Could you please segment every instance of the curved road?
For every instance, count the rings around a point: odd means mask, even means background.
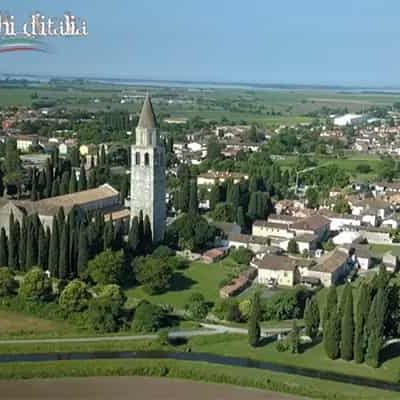
[[[73,378],[49,380],[7,381],[0,381],[0,388],[1,398],[9,400],[65,400],[69,399],[80,400],[131,400],[139,398],[143,400],[203,400],[207,399],[230,400],[300,400],[300,398],[263,391],[217,384],[212,384],[173,379],[142,377],[104,377],[100,378]]]

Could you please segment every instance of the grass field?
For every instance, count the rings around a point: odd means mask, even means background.
[[[198,381],[222,383],[246,387],[250,387],[294,394],[303,397],[330,400],[338,399],[345,400],[393,400],[398,399],[398,393],[327,381],[280,373],[261,371],[255,369],[226,366],[223,367],[209,363],[167,360],[96,360],[94,361],[66,361],[35,363],[9,363],[0,366],[0,378],[7,379],[24,378],[22,379],[41,378],[73,377],[108,376],[162,376],[166,378],[180,378]]]
[[[400,256],[400,246],[386,245],[375,244],[371,244],[370,247],[372,253],[378,256],[385,254],[383,253],[391,252],[393,255]]]
[[[74,328],[66,322],[60,321],[48,320],[24,315],[24,314],[11,311],[0,310],[0,336],[13,337],[23,336],[23,337],[39,335],[63,335],[74,332]]]
[[[172,305],[174,307],[182,309],[191,294],[195,292],[201,292],[207,301],[214,302],[219,298],[219,286],[220,281],[227,277],[231,271],[235,268],[236,264],[228,257],[220,262],[213,264],[205,264],[201,262],[194,262],[185,270],[176,272],[170,290],[164,294],[151,296],[146,293],[141,286],[131,289],[126,292],[129,305],[129,300],[140,299],[147,299],[154,303],[160,303]]]
[[[323,156],[316,156],[313,154],[308,156],[313,160],[317,162],[318,166],[322,166],[335,165],[344,170],[353,178],[360,181],[365,181],[374,179],[379,171],[379,167],[382,162],[378,156],[371,155],[355,154],[346,155],[344,158],[335,158]],[[294,168],[298,159],[298,156],[284,156],[284,159],[276,161],[281,167]],[[371,168],[371,172],[367,173],[360,173],[356,168],[361,164],[368,164]]]

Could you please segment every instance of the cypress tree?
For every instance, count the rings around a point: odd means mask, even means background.
[[[48,255],[48,243],[45,230],[44,229],[42,225],[41,224],[39,228],[38,243],[38,264],[41,268],[45,270],[47,269]]]
[[[341,322],[338,314],[336,286],[331,286],[328,292],[325,311],[324,314],[323,326],[323,330],[324,348],[326,353],[329,358],[334,359],[338,358],[340,354],[340,328]]]
[[[53,183],[54,176],[53,175],[53,165],[50,160],[47,160],[45,176],[45,180],[46,184],[44,191],[44,197],[48,198],[49,196],[50,198],[51,194]]]
[[[26,267],[29,268],[33,267],[33,266],[37,265],[38,259],[38,251],[37,253],[38,240],[35,234],[35,230],[32,222],[31,221],[28,225],[27,232],[27,238],[26,259]]]
[[[318,305],[314,295],[311,299],[307,299],[305,308],[304,312],[304,316],[305,330],[307,335],[313,340],[318,336],[319,327],[320,323],[320,315]]]
[[[82,191],[87,190],[87,182],[86,171],[84,165],[82,164],[80,168],[79,182],[78,185],[78,191]]]
[[[60,184],[58,176],[53,182],[52,188],[51,191],[51,197],[56,197],[60,195]]]
[[[73,170],[71,173],[69,185],[69,193],[73,193],[77,192],[78,186],[75,172]]]
[[[89,176],[88,185],[89,189],[92,189],[96,187],[97,185],[97,169],[95,168],[91,170]]]
[[[384,288],[379,288],[378,291],[373,300],[367,323],[368,335],[368,343],[367,352],[365,357],[367,364],[375,368],[379,367],[380,359],[380,351],[383,344],[384,326],[386,318],[387,308],[387,296]]]
[[[37,187],[37,183],[36,170],[33,170],[32,173],[32,180],[31,197],[31,201],[36,201],[38,198]]]
[[[189,209],[190,195],[190,183],[189,179],[186,179],[182,184],[179,195],[179,209],[183,212],[187,213]]]
[[[4,267],[8,266],[8,241],[5,229],[1,227],[0,242],[0,264],[3,268]]]
[[[67,279],[69,274],[69,226],[68,224],[64,224],[60,243],[59,262],[59,278],[63,280]]]
[[[8,242],[8,258],[9,256],[8,266],[13,269],[20,269],[19,260],[19,256],[20,230],[20,226],[18,221],[14,221],[14,217],[11,211],[10,218],[10,230],[9,232],[10,236]]]
[[[128,237],[128,248],[130,252],[131,255],[135,255],[139,245],[139,226],[138,217],[135,216],[132,220]]]
[[[345,360],[349,361],[353,359],[353,351],[354,329],[353,301],[352,288],[350,284],[347,284],[344,290],[348,293],[345,294],[345,303],[343,306],[343,313],[341,323],[341,341],[340,343],[341,357]]]
[[[246,226],[244,210],[242,206],[239,206],[237,210],[237,214],[236,219],[237,224],[241,227],[241,230],[244,230]]]
[[[298,328],[296,320],[293,320],[292,329],[289,334],[288,337],[288,342],[291,354],[298,354],[300,351],[300,329]]]
[[[221,200],[220,186],[217,184],[215,184],[212,188],[210,194],[209,200],[209,204],[210,210],[214,210],[216,206]]]
[[[139,247],[139,251],[141,252],[143,251],[144,239],[144,225],[143,214],[142,209],[139,213],[138,224],[138,229]]]
[[[104,249],[113,249],[114,245],[114,228],[112,218],[110,215],[110,219],[106,222],[104,230],[104,234],[103,238],[104,242]]]
[[[371,304],[371,298],[367,284],[363,283],[360,288],[358,302],[357,300],[355,323],[354,357],[357,363],[362,363],[365,358],[366,342],[366,338],[364,334],[365,326],[368,316]]]
[[[336,288],[335,286],[331,286],[328,290],[327,296],[326,299],[326,303],[323,315],[323,329],[325,332],[325,322],[328,321],[332,314],[336,313],[337,311],[337,293]]]
[[[238,184],[232,184],[229,200],[227,197],[227,202],[231,203],[236,210],[239,206],[240,204],[240,188]]]
[[[48,268],[50,272],[52,277],[59,277],[59,270],[58,266],[59,260],[59,252],[60,246],[59,237],[58,218],[54,217],[53,219],[50,240],[49,251]]]
[[[114,240],[113,238],[114,244],[114,250],[117,250],[115,251],[122,249],[124,240],[124,229],[123,225],[121,221],[116,221],[115,225],[114,226]]]
[[[325,326],[324,335],[324,348],[327,355],[330,359],[337,359],[340,354],[340,341],[341,337],[340,332],[340,319],[338,314],[334,313],[326,322]]]
[[[199,205],[198,202],[198,195],[197,180],[193,179],[190,184],[189,204],[189,208],[188,211],[193,214],[196,215],[198,212]]]
[[[120,194],[120,201],[123,206],[125,204],[125,200],[128,196],[129,188],[129,180],[128,175],[124,174],[123,178],[122,178]]]
[[[248,324],[248,338],[250,346],[255,347],[259,344],[261,332],[259,323],[260,313],[260,296],[258,292],[255,292],[251,303],[251,309]]]
[[[25,270],[26,266],[26,255],[27,249],[28,229],[28,225],[26,216],[24,216],[22,220],[21,233],[21,239],[19,243],[19,263],[21,270]]]
[[[69,193],[69,187],[70,175],[69,171],[64,171],[62,175],[60,187],[60,195],[64,195]]]
[[[144,225],[143,236],[143,240],[145,247],[145,249],[144,249],[146,252],[150,250],[152,248],[152,244],[153,240],[151,224],[150,219],[148,215],[145,216]]]
[[[79,236],[78,256],[77,263],[77,272],[80,277],[82,277],[86,271],[89,258],[89,250],[88,239],[86,230],[85,226],[81,225]]]

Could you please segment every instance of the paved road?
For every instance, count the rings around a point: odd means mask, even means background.
[[[159,336],[155,334],[147,334],[145,335],[113,336],[114,335],[107,336],[85,337],[66,338],[32,339],[8,339],[0,340],[0,344],[23,344],[46,343],[73,343],[92,342],[115,341],[149,340],[155,339]],[[247,329],[235,327],[231,327],[220,325],[201,323],[202,329],[189,330],[175,331],[169,332],[169,337],[174,338],[181,337],[188,338],[196,336],[206,336],[224,333],[243,334],[247,334]],[[287,332],[291,329],[276,329],[263,329],[261,333],[264,336],[269,336]]]

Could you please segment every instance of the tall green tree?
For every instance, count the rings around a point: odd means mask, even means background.
[[[148,215],[146,215],[144,221],[143,241],[145,245],[145,251],[148,252],[152,247],[153,241],[153,237],[151,224],[150,219]]]
[[[340,334],[341,322],[338,312],[337,299],[336,286],[331,286],[328,292],[325,310],[324,314],[323,327],[323,342],[325,351],[328,357],[332,359],[337,359],[340,354],[340,346],[341,332]]]
[[[347,284],[344,290],[346,291],[345,299],[345,303],[343,307],[343,313],[341,323],[341,341],[340,343],[341,357],[345,360],[349,361],[353,359],[354,326],[353,303],[353,296],[351,284]]]
[[[209,197],[209,204],[210,210],[214,210],[216,206],[221,200],[221,195],[220,186],[217,184],[215,184],[212,188]]]
[[[260,301],[260,295],[257,290],[253,296],[251,304],[251,309],[248,324],[248,338],[250,346],[254,347],[258,346],[260,339],[261,333],[259,321],[260,317],[261,310]]]
[[[79,182],[78,185],[78,191],[82,191],[87,190],[87,182],[86,171],[84,165],[82,164],[80,168]]]
[[[52,277],[59,277],[59,267],[58,269],[59,261],[59,256],[60,240],[58,224],[58,218],[54,217],[53,219],[50,240],[49,251],[48,268],[50,272]]]
[[[87,268],[88,263],[89,259],[89,247],[87,234],[85,226],[81,226],[79,234],[78,260],[77,261],[77,271],[79,276],[83,276]]]
[[[361,287],[360,287],[358,299],[356,307],[355,324],[354,352],[354,358],[357,363],[362,363],[365,358],[366,345],[367,339],[365,335],[365,327],[367,320],[371,304],[371,298],[370,291],[366,283],[362,283]]]
[[[39,228],[38,243],[38,265],[43,269],[47,269],[48,257],[48,247],[49,245],[47,236],[43,226],[41,224]]]
[[[26,266],[26,253],[27,249],[28,231],[28,224],[27,217],[23,216],[21,228],[21,239],[19,243],[19,263],[21,270],[25,270]]]
[[[73,170],[70,177],[69,188],[69,193],[73,193],[77,192],[78,188],[78,185],[75,172]]]
[[[1,227],[0,240],[0,264],[3,268],[4,267],[8,266],[8,241],[5,229]]]
[[[131,254],[131,255],[135,255],[137,251],[139,244],[139,228],[138,217],[135,216],[132,220],[128,237],[128,247]]]
[[[237,209],[236,223],[241,227],[241,230],[245,229],[246,225],[246,222],[244,210],[242,206],[239,206]]]
[[[59,259],[59,275],[58,277],[63,280],[67,279],[69,274],[69,226],[68,224],[64,224],[63,230],[62,232],[60,244]]]
[[[194,178],[190,183],[189,205],[189,210],[188,210],[190,213],[197,214],[199,205],[198,198],[198,193],[197,182]]]
[[[304,312],[304,321],[306,334],[313,340],[318,336],[319,327],[320,323],[320,314],[318,304],[314,295],[311,299],[307,299]]]
[[[8,266],[12,269],[19,269],[19,256],[20,230],[18,221],[15,222],[13,213],[11,211],[9,219],[9,230],[8,253]]]

